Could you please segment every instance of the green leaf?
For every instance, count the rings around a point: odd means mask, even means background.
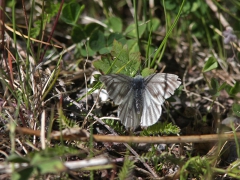
[[[238,93],[240,92],[240,83],[238,82],[236,82],[233,87],[227,84],[225,85],[225,89],[228,93],[230,96],[234,96]]]
[[[123,166],[122,167],[122,168],[118,174],[119,180],[131,179],[131,175],[133,170],[135,166],[134,165],[134,161],[130,160],[131,159],[127,157],[129,156],[126,156],[124,162]]]
[[[122,20],[120,18],[116,17],[110,17],[109,21],[109,25],[111,29],[112,28],[114,32],[120,32],[118,33],[122,32],[122,26],[123,28]]]
[[[131,76],[134,76],[139,68],[141,60],[140,59],[140,54],[141,53],[137,52],[130,53],[128,49],[127,45],[122,46],[122,44],[114,40],[113,47],[111,54],[114,57],[116,57],[116,61],[114,65],[116,72],[121,72],[119,73]]]
[[[145,77],[146,77],[154,73],[156,71],[154,69],[144,68],[141,73],[142,76]]]
[[[30,29],[30,35],[32,38],[36,38],[40,33],[41,25],[41,20],[36,20],[38,21],[35,21],[34,25],[35,27]]]
[[[113,45],[114,40],[115,40],[121,43],[122,44],[126,44],[127,40],[126,39],[122,34],[116,33],[112,33],[108,36],[107,41],[107,46],[112,47]]]
[[[78,26],[74,26],[72,30],[71,35],[72,40],[74,43],[78,43],[87,38],[87,37],[84,30],[83,30],[81,26],[77,25]]]
[[[221,86],[219,86],[218,90],[220,91],[224,89],[225,89],[225,88],[227,84],[225,81]]]
[[[157,18],[152,18],[148,24],[147,23],[148,29],[152,29],[152,31],[157,31],[160,25],[160,20]]]
[[[109,71],[109,68],[110,68],[112,63],[113,63],[113,61],[109,55],[104,55],[106,56],[102,56],[101,59],[102,60],[97,60],[93,62],[93,66],[97,69],[101,71],[102,73],[107,74],[108,71],[110,72],[114,72],[112,70]]]
[[[86,57],[89,56],[87,57],[93,56],[97,53],[96,52],[92,50],[89,46],[89,43],[87,43],[87,48],[85,45],[81,45],[79,42],[79,46],[78,44],[75,50],[76,51],[78,51],[76,53],[80,55],[78,56],[82,56]]]
[[[197,11],[197,10],[201,5],[202,3],[197,2],[193,2],[192,6],[191,7],[191,12]]]
[[[107,38],[107,42],[99,51],[100,54],[107,54],[111,52],[113,44],[114,39],[115,40],[123,44],[125,44],[127,40],[126,39],[122,34],[115,33],[111,33]]]
[[[28,179],[32,176],[40,173],[41,176],[41,174],[52,173],[57,173],[61,172],[65,170],[65,167],[59,157],[71,155],[77,155],[82,158],[86,158],[86,154],[84,153],[79,153],[79,150],[76,149],[68,146],[57,146],[53,148],[48,148],[45,150],[29,153],[26,158],[25,156],[24,158],[14,154],[8,157],[8,161],[10,162],[23,163],[23,162],[28,163],[28,165],[15,170],[11,178],[15,180],[23,180]]]
[[[134,39],[130,39],[126,41],[128,42],[126,43],[128,47],[130,53],[131,52],[139,52],[139,47],[137,41]]]
[[[44,150],[36,152],[31,153],[30,155],[31,159],[34,159],[34,156],[37,154],[39,154],[45,158],[53,158],[57,157],[57,158],[61,156],[61,157],[63,156],[67,156],[71,154],[72,155],[79,155],[79,151],[73,147],[71,146],[57,145],[59,146],[57,146],[50,148],[50,147]]]
[[[120,121],[118,121],[111,119],[106,119],[104,120],[103,120],[107,125],[114,129],[114,131],[118,133],[120,135],[124,135],[124,134],[126,130],[124,126],[122,125]]]
[[[178,4],[171,1],[167,1],[166,0],[165,5],[166,10],[171,11],[176,8]]]
[[[64,170],[65,170],[65,166],[63,164],[60,159],[56,158],[46,157],[39,155],[41,154],[36,154],[33,158],[30,164],[36,168],[37,168],[38,172],[40,172],[40,174],[51,173],[55,173],[60,172]]]
[[[235,95],[240,92],[240,82],[236,82],[232,88],[231,87],[230,94]]]
[[[231,88],[233,88],[228,84],[226,84],[225,87],[224,87],[228,94],[230,95]]]
[[[217,68],[218,66],[217,60],[212,56],[210,57],[209,57],[202,70],[202,72],[205,72],[210,71]]]
[[[140,52],[130,53],[126,45],[124,46],[120,43],[116,41],[114,41],[113,46],[111,53],[111,57],[110,55],[102,56],[102,59],[100,60],[94,61],[93,64],[95,68],[100,70],[101,71],[105,74],[114,73],[119,73],[131,76],[135,75],[140,65]],[[114,57],[114,60],[111,58]]]
[[[101,55],[108,54],[111,52],[112,47],[105,47],[101,49],[100,48],[99,52]]]
[[[238,104],[233,104],[232,109],[234,113],[236,116],[240,117],[240,105]]]
[[[79,3],[72,2],[67,4],[66,4],[63,8],[61,16],[61,18],[65,23],[73,25],[76,25],[79,18],[81,14],[85,7],[84,5],[80,6]]]
[[[45,8],[46,6],[45,12],[46,10],[47,15],[49,18],[50,19],[55,16],[58,12],[60,7],[60,3],[55,3],[57,2],[52,3],[52,1],[46,1],[46,5]]]
[[[130,24],[132,25],[129,25],[125,31],[125,33],[126,35],[134,38],[134,37],[137,38],[137,33],[136,29],[135,24]],[[147,26],[146,23],[141,23],[143,22],[139,21],[139,25],[138,27],[139,33],[139,37],[141,37],[145,31]]]
[[[8,163],[9,162],[22,163],[26,162],[24,163],[29,163],[29,159],[25,157],[22,157],[16,154],[13,154],[11,155],[7,158]]]
[[[97,30],[102,31],[104,31],[104,28],[103,27],[96,23],[91,23],[85,26],[84,27],[84,31],[87,37],[90,37],[93,32]]]
[[[215,96],[219,96],[220,95],[219,92],[219,85],[218,81],[214,78],[212,78],[211,81],[211,87],[212,89],[210,91],[211,94]]]
[[[98,30],[96,30],[91,36],[89,40],[89,44],[90,48],[94,51],[98,51],[102,48],[106,46],[105,38],[103,32]]]
[[[11,178],[13,180],[23,180],[30,179],[30,177],[37,171],[32,167],[26,167],[26,168],[19,170],[21,171],[16,171],[12,173]]]
[[[172,124],[172,123],[165,122],[161,123],[159,122],[155,124],[151,126],[150,126],[146,129],[141,132],[141,135],[144,136],[154,135],[161,134],[178,134],[180,132],[180,128],[177,126]]]
[[[30,31],[30,35],[32,38],[36,38],[40,33],[41,27],[42,26],[44,27],[50,20],[50,16],[47,15],[49,14],[45,14],[43,15],[44,17],[40,20],[38,20],[34,21],[34,28],[31,28]]]
[[[211,81],[211,86],[212,88],[217,90],[219,88],[219,84],[218,81],[214,78],[212,78]]]

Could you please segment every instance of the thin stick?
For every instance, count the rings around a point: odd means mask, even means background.
[[[225,105],[223,105],[217,101],[215,101],[207,97],[199,95],[199,94],[192,92],[191,92],[187,90],[182,90],[184,91],[188,94],[189,94],[190,97],[192,95],[200,97],[213,103],[218,105],[224,109],[224,110],[227,109],[223,106]]]
[[[168,144],[175,143],[186,143],[190,142],[194,143],[207,142],[220,141],[218,140],[234,141],[234,137],[235,138],[233,133],[226,133],[224,134],[215,134],[201,135],[181,136],[167,136],[159,137],[133,136],[127,136],[107,135],[93,135],[94,140],[100,142],[106,142],[137,143],[164,143]],[[70,135],[66,136],[58,131],[52,132],[50,138],[59,140],[61,138],[65,140],[87,141],[89,137],[81,135],[84,133],[81,133],[81,129],[79,127],[79,134],[73,134],[71,137]],[[40,131],[22,127],[17,127],[16,130],[17,132],[25,134],[32,135],[40,136]],[[236,138],[240,138],[240,132],[236,133]],[[60,134],[60,135],[56,136],[56,134]],[[62,135],[60,138],[61,133]]]

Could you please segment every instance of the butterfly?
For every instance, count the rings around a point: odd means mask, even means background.
[[[158,120],[162,113],[162,107],[163,102],[173,94],[176,89],[180,86],[181,82],[177,75],[165,73],[155,73],[144,78],[140,75],[135,76],[134,78],[121,74],[117,74],[101,75],[100,80],[104,84],[109,95],[116,105],[119,105],[118,110],[118,116],[122,123],[126,128],[130,128],[134,131],[140,124],[142,127],[146,127],[155,124]]]

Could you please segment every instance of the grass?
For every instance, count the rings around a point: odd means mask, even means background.
[[[145,0],[141,1],[83,1],[23,2],[0,1],[1,7],[0,15],[1,26],[0,111],[1,143],[0,155],[1,159],[0,166],[1,178],[10,179],[46,179],[134,179],[138,178],[149,179],[218,179],[239,179],[239,119],[240,115],[239,96],[240,89],[239,68],[239,20],[240,4],[234,0],[226,2],[214,1],[179,1],[167,0],[150,2]],[[157,72],[177,74],[182,79],[182,85],[176,90],[174,95],[164,103],[163,112],[158,123],[145,129],[139,127],[134,132],[127,130],[117,119],[117,106],[104,96],[104,88],[99,80],[100,74],[117,73],[133,76],[139,72],[144,76]],[[98,74],[92,76],[98,70]]]

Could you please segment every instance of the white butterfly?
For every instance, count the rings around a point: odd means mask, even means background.
[[[104,84],[110,97],[114,101],[116,105],[119,105],[118,110],[118,116],[126,128],[136,129],[140,125],[144,127],[149,126],[155,124],[158,120],[162,113],[162,105],[166,98],[168,98],[174,93],[175,89],[180,86],[181,82],[177,75],[164,73],[156,73],[158,74],[153,74],[145,78],[139,75],[138,75],[133,78],[125,75],[119,74],[101,75],[100,79]]]

